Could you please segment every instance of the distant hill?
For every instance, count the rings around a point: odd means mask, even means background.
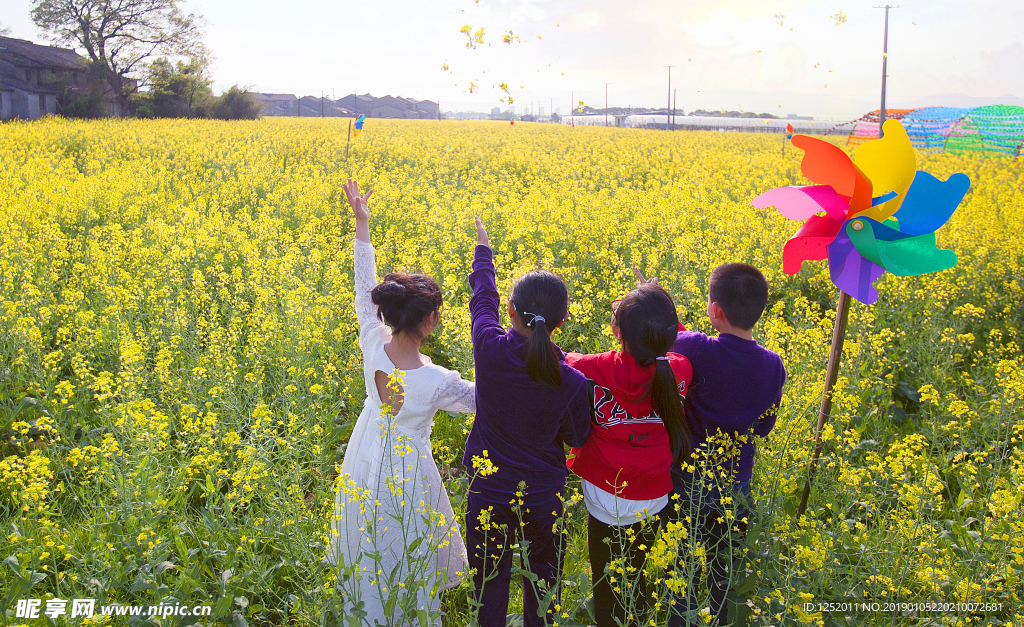
[[[1024,106],[1024,99],[1008,94],[991,98],[970,96],[963,94],[954,94],[936,95],[898,103],[900,108],[914,108],[934,106],[965,108],[970,108],[1000,104],[1005,105]]]

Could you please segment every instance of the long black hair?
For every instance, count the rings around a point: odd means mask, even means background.
[[[443,301],[441,291],[438,284],[432,277],[421,274],[392,273],[385,274],[384,280],[371,291],[372,302],[378,306],[378,318],[390,326],[395,336],[407,330],[417,334],[420,324],[431,314],[439,311]]]
[[[677,461],[689,459],[692,453],[691,430],[683,410],[681,391],[677,386],[675,375],[667,359],[662,359],[674,343],[678,329],[678,318],[672,298],[661,286],[645,283],[622,298],[615,314],[626,349],[641,367],[656,365],[650,388],[652,404],[664,423],[668,432],[673,459]]]
[[[550,335],[565,318],[568,311],[568,291],[562,279],[553,273],[543,270],[534,270],[521,277],[513,288],[510,299],[523,325],[532,330],[532,334],[526,345],[525,361],[528,375],[532,380],[557,388],[561,386],[561,374],[558,349],[550,339]]]

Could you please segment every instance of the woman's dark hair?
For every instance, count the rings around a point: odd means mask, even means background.
[[[549,271],[541,270],[534,270],[521,277],[514,286],[510,298],[523,325],[534,331],[526,344],[525,362],[528,375],[532,380],[557,388],[561,386],[561,374],[558,349],[550,339],[550,334],[566,317],[568,310],[568,291],[562,279]],[[537,324],[538,316],[544,319],[543,324]]]
[[[440,310],[443,300],[438,283],[431,277],[421,274],[392,273],[385,275],[384,280],[371,291],[372,302],[378,306],[378,318],[384,322],[391,328],[394,335],[410,330],[414,332],[429,315]]]
[[[652,404],[666,426],[674,460],[689,460],[692,451],[691,430],[684,413],[681,392],[677,386],[675,374],[668,360],[656,358],[664,357],[674,343],[678,330],[678,318],[672,298],[662,287],[651,284],[643,284],[622,298],[615,315],[626,349],[642,368],[655,364],[655,370],[650,386]]]

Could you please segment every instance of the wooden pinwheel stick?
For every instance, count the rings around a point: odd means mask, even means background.
[[[847,293],[840,291],[836,317],[826,375],[825,385],[819,412],[815,436],[815,446],[809,468],[808,476],[805,482],[798,511],[798,517],[803,515],[806,509],[812,483],[823,445],[821,433],[830,416],[833,388],[838,376],[840,359],[841,359],[846,330],[851,298]]]
[[[349,120],[348,129],[348,138],[346,148],[346,162],[349,157],[349,149],[351,141],[352,131],[352,122],[353,121]]]

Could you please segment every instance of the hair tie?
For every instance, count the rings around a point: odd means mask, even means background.
[[[531,321],[525,326],[529,327],[527,328],[535,326],[539,322],[543,323],[547,321],[542,315],[536,314],[530,313],[532,312],[523,311],[522,314],[532,316]]]
[[[669,359],[668,357],[663,355],[664,356],[659,356],[654,359],[656,360],[669,361]]]

